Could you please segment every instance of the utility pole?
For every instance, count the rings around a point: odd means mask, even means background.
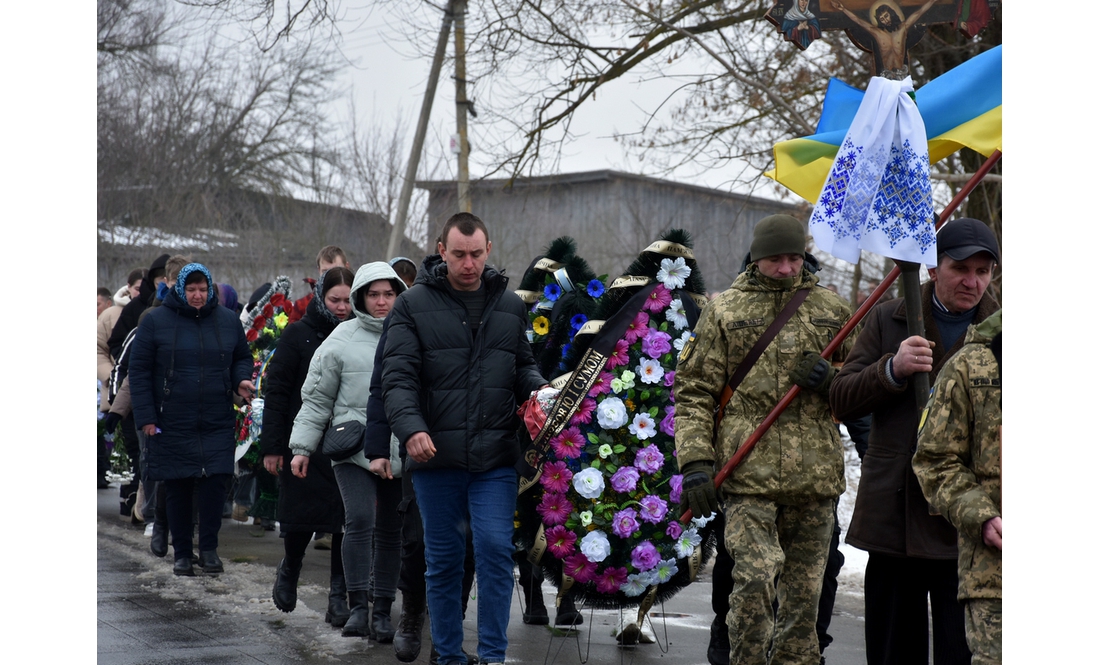
[[[472,212],[472,207],[469,190],[469,144],[467,136],[467,114],[470,104],[466,96],[465,39],[465,19],[467,4],[466,0],[454,0],[452,4],[455,26],[455,62],[456,108],[458,143],[458,212]]]
[[[398,203],[397,216],[390,235],[386,256],[390,258],[397,256],[401,239],[405,230],[417,170],[422,151],[431,110],[446,48],[453,16],[453,0],[444,11],[443,22],[439,35],[435,52],[412,146]],[[433,250],[429,236],[429,253]]]

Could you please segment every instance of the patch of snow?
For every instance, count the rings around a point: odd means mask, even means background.
[[[218,248],[228,248],[237,247],[237,235],[229,232],[212,229],[196,229],[196,235],[186,236],[173,233],[154,227],[130,227],[100,222],[98,229],[99,239],[104,243],[137,247],[150,246],[209,251]]]

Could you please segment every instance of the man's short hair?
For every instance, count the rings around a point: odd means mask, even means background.
[[[181,255],[174,255],[168,259],[165,266],[167,281],[169,285],[174,284],[182,268],[193,262],[190,257]]]
[[[103,297],[109,300],[112,300],[113,296],[109,289],[105,287],[97,287],[97,297]]]
[[[317,265],[319,269],[322,261],[330,264],[335,263],[337,258],[341,260],[344,266],[348,266],[348,261],[344,252],[339,246],[333,245],[322,247],[317,256]]]
[[[480,229],[484,234],[488,243],[489,239],[489,234],[487,228],[481,219],[471,213],[460,212],[448,219],[441,232],[439,242],[446,248],[446,240],[451,229],[456,227],[462,235],[472,236]]]

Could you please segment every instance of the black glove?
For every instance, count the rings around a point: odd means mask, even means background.
[[[829,387],[838,370],[819,354],[811,351],[804,351],[801,359],[790,372],[788,376],[793,383],[803,388],[810,389],[827,396],[829,391]]]
[[[104,419],[105,433],[108,435],[114,435],[117,428],[122,419],[122,416],[116,413],[108,413]]]
[[[682,470],[683,475],[681,499],[681,514],[687,507],[691,510],[693,517],[705,517],[718,511],[719,507],[714,482],[713,463],[705,461],[698,461],[687,464]]]

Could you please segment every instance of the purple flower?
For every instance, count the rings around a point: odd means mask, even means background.
[[[615,376],[608,372],[601,372],[597,378],[588,394],[594,397],[601,394],[609,393],[611,389],[611,383]]]
[[[680,503],[681,499],[683,475],[677,474],[671,477],[669,485],[670,485],[670,489],[669,500],[674,503]]]
[[[653,359],[658,359],[663,355],[671,352],[671,336],[664,332],[654,329],[649,329],[648,333],[642,341],[642,352],[646,355]]]
[[[666,501],[658,496],[652,495],[648,495],[640,501],[641,514],[640,514],[642,520],[653,524],[661,523],[668,511],[668,505]]]
[[[634,567],[640,571],[647,571],[657,566],[660,561],[660,556],[655,546],[649,541],[644,541],[634,548],[631,553],[631,562]]]
[[[606,366],[609,370],[629,363],[629,345],[623,338],[616,342],[615,350],[606,362]]]
[[[675,540],[679,538],[683,530],[681,526],[677,520],[674,520],[669,523],[665,533],[671,538]]]
[[[576,458],[580,456],[586,444],[586,440],[577,427],[569,427],[558,435],[550,440],[550,445],[559,458]]]
[[[626,582],[628,575],[627,569],[620,567],[610,567],[597,575],[595,579],[597,591],[604,594],[612,594],[619,590],[620,586]]]
[[[592,420],[592,416],[597,407],[595,400],[590,398],[584,398],[579,405],[569,424],[575,426],[579,424],[590,424]]]
[[[664,464],[664,455],[656,445],[652,444],[639,450],[636,455],[634,465],[641,471],[648,474],[652,474],[661,469]]]
[[[640,526],[637,519],[637,512],[632,508],[626,508],[616,513],[612,520],[612,532],[616,535],[622,538],[629,538]]]
[[[669,371],[665,372],[663,379],[663,385],[666,387],[672,387],[674,382],[675,375],[676,373],[674,369]]]
[[[631,466],[625,466],[618,469],[611,478],[611,486],[616,492],[625,493],[633,492],[640,477],[638,470]]]
[[[653,313],[659,313],[669,306],[672,300],[672,295],[664,285],[658,284],[650,294],[643,306],[644,309]]]
[[[665,409],[666,414],[659,426],[660,431],[671,437],[675,437],[675,408],[672,406],[666,406]]]
[[[540,482],[548,493],[564,493],[568,491],[573,474],[568,468],[566,462],[555,460],[546,462],[543,467],[543,473],[540,478]]]
[[[552,526],[564,524],[574,509],[573,504],[566,498],[565,494],[553,492],[546,492],[536,509],[542,517],[545,524]]]
[[[563,559],[574,551],[575,544],[577,537],[575,533],[561,525],[556,525],[545,532],[549,550],[556,558]]]

